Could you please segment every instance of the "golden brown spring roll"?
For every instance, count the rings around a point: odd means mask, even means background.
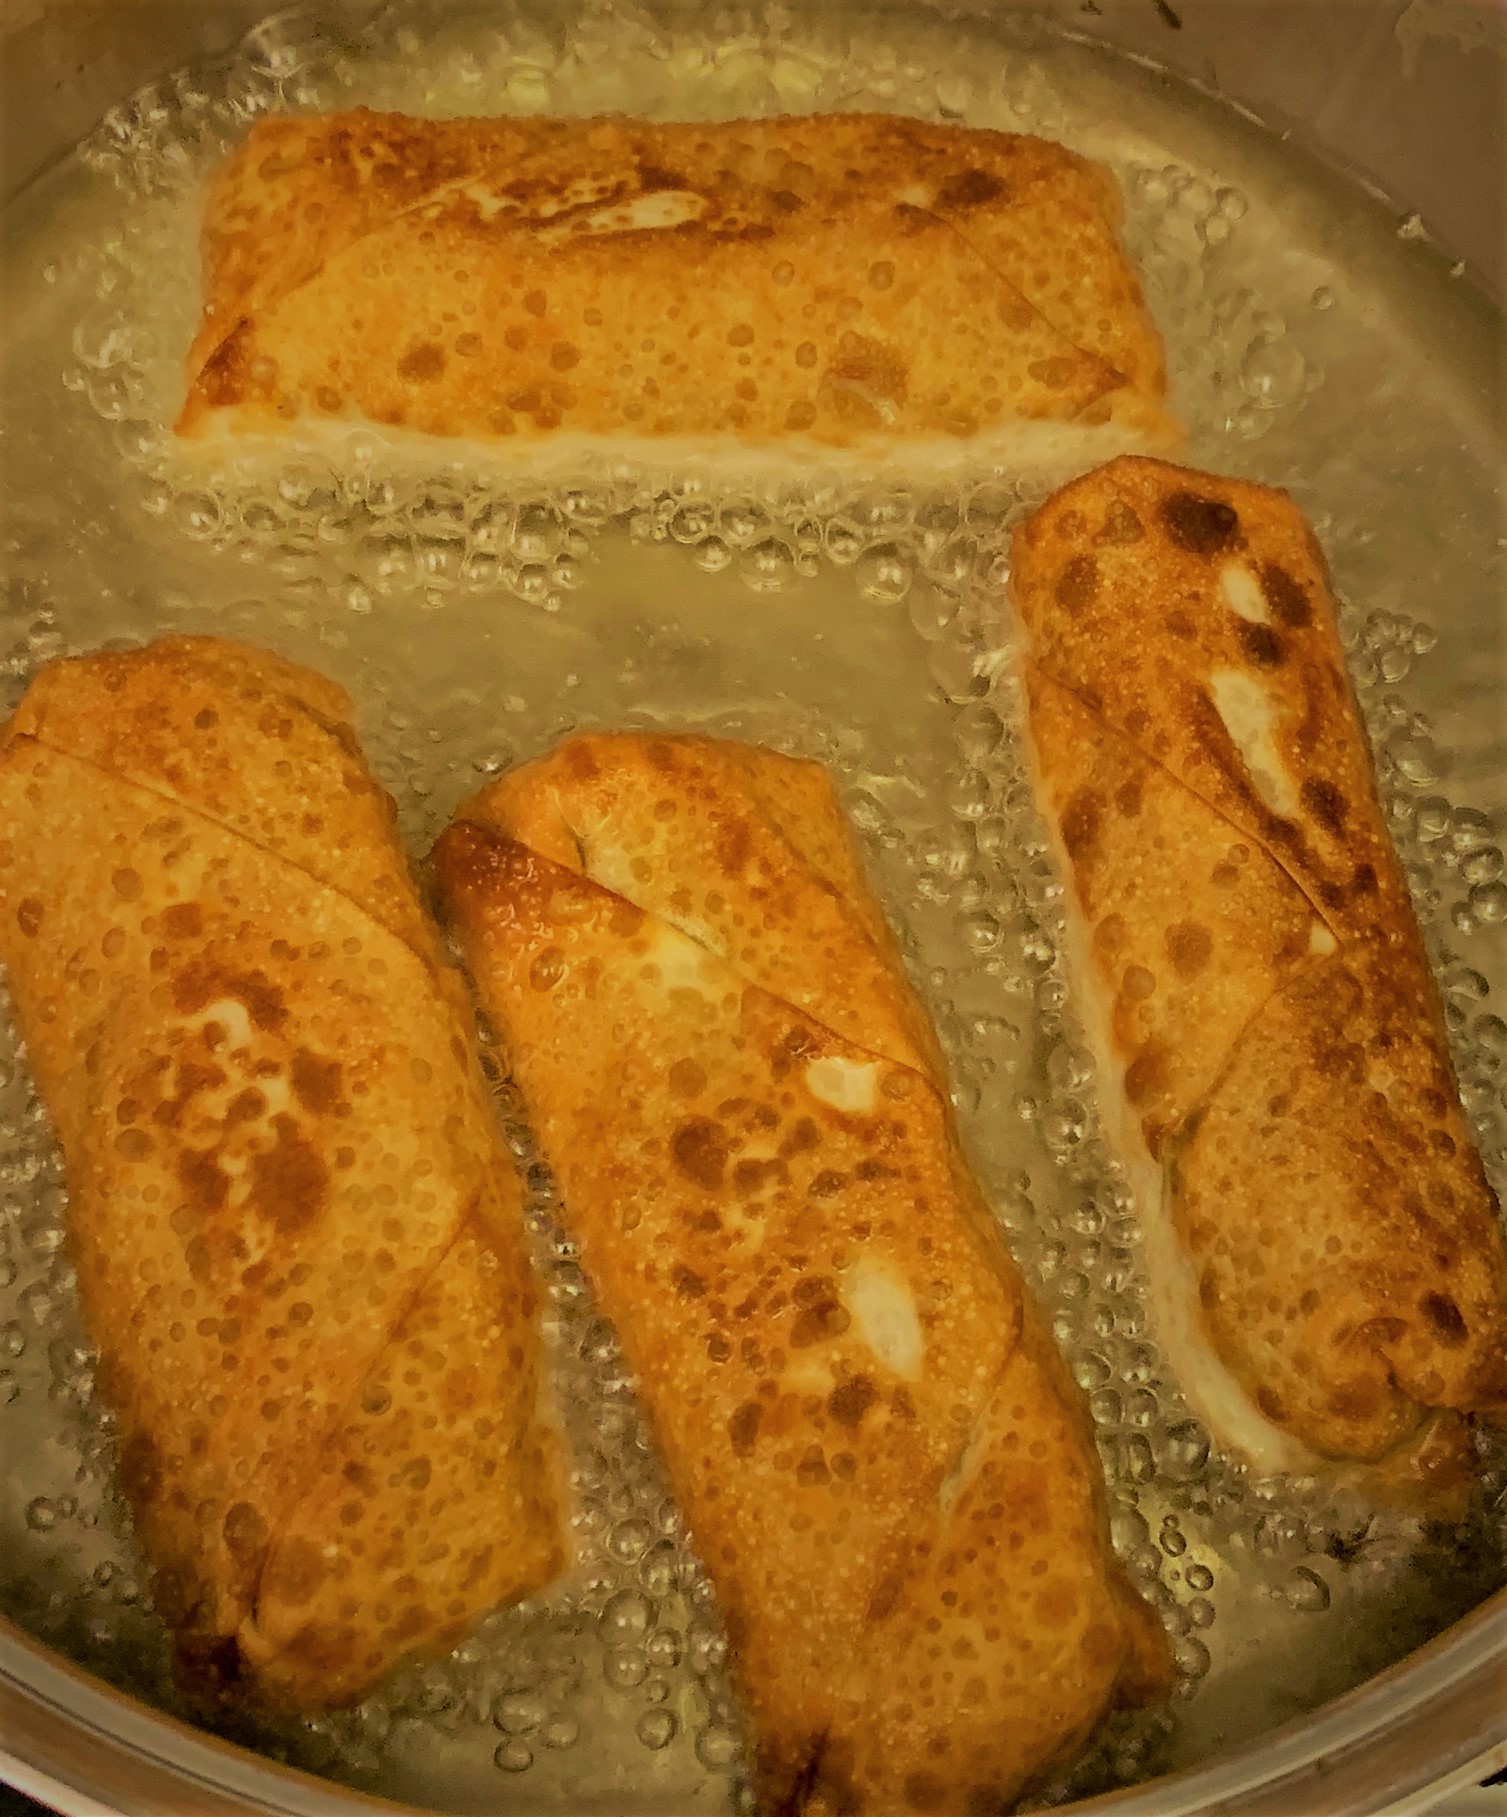
[[[1464,1414],[1507,1415],[1507,1264],[1494,1201],[1459,1103],[1438,999],[1403,874],[1383,823],[1364,731],[1348,686],[1325,561],[1299,510],[1283,492],[1126,458],[1059,491],[1015,536],[1013,594],[1028,637],[1025,667],[1033,761],[1070,887],[1082,997],[1099,1050],[1118,1139],[1134,1169],[1163,1332],[1185,1387],[1221,1440],[1268,1468],[1309,1467],[1316,1458],[1386,1465],[1395,1492],[1411,1473],[1449,1473]]]
[[[34,680],[0,745],[0,955],[37,1083],[62,1143],[70,1194],[69,1229],[104,1394],[120,1418],[120,1476],[191,1691],[315,1710],[356,1700],[408,1652],[445,1649],[489,1606],[537,1587],[562,1563],[549,1440],[535,1419],[538,1352],[517,1182],[474,1057],[467,999],[417,901],[384,795],[359,754],[342,690],[267,653],[207,638],[171,638],[136,651],[55,663]]]
[[[1114,1561],[1096,1459],[1078,1397],[958,1152],[938,1050],[859,865],[825,772],[757,748],[694,737],[583,736],[505,776],[464,806],[435,849],[440,889],[563,1193],[564,1214],[601,1303],[618,1328],[696,1544],[717,1589],[752,1735],[756,1781],[770,1812],[997,1811],[1083,1739],[1112,1700],[1149,1695],[1168,1679],[1165,1637]]]
[[[711,124],[599,119],[421,119],[361,111],[345,114],[260,120],[211,188],[205,222],[205,314],[191,353],[181,434],[284,432],[291,422],[360,419],[528,451],[542,440],[696,446],[777,444],[787,451],[904,451],[909,461],[985,439],[1031,455],[1145,445],[1169,438],[1162,348],[1118,236],[1122,200],[1110,173],[1048,141],[877,115],[816,116]]]

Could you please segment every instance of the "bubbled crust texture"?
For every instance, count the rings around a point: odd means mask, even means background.
[[[1090,937],[1092,966],[1127,1104],[1148,1152],[1165,1166],[1176,1233],[1194,1266],[1203,1319],[1217,1351],[1266,1418],[1330,1459],[1378,1460],[1419,1435],[1430,1410],[1507,1415],[1507,1269],[1495,1203],[1460,1107],[1437,996],[1404,878],[1383,824],[1364,733],[1347,682],[1324,559],[1306,523],[1285,493],[1127,458],[1062,489],[1016,536],[1012,590],[1029,637],[1025,673],[1037,770]]]
[[[362,112],[259,121],[212,188],[205,218],[205,316],[191,354],[181,432],[197,433],[221,415],[239,430],[277,430],[296,417],[362,418],[437,434],[524,441],[546,435],[734,437],[832,447],[972,437],[1016,418],[1116,422],[1149,435],[1166,435],[1162,349],[1117,236],[1122,203],[1108,172],[1047,141],[867,114],[708,124],[556,119],[425,120]]]
[[[709,739],[583,737],[503,778],[464,807],[435,850],[439,883],[487,1009],[501,1032],[595,1289],[621,1337],[727,1625],[767,1810],[824,1813],[999,1810],[1084,1737],[1114,1697],[1146,1695],[1168,1676],[1164,1636],[1116,1567],[1083,1411],[958,1153],[934,1046],[860,871],[830,785],[818,767]]]
[[[445,1648],[489,1605],[538,1585],[560,1562],[546,1442],[533,1422],[538,1360],[517,1185],[472,1054],[466,998],[419,906],[383,795],[360,757],[339,689],[270,655],[214,640],[188,637],[45,669],[8,726],[0,758],[0,954],[39,1088],[61,1139],[70,1191],[70,1234],[105,1393],[121,1420],[121,1478],[191,1690],[312,1710],[355,1700],[408,1652]]]

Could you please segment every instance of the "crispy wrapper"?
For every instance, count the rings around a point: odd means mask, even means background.
[[[539,1360],[517,1182],[475,1060],[467,999],[418,903],[383,795],[358,752],[340,689],[269,654],[207,638],[173,638],[137,651],[53,664],[34,680],[0,746],[0,954],[37,1083],[61,1140],[70,1192],[69,1229],[104,1393],[120,1419],[120,1477],[193,1693],[315,1710],[356,1700],[408,1652],[446,1649],[491,1605],[536,1587],[562,1565],[550,1438],[535,1418]]]
[[[1325,561],[1301,513],[1283,492],[1126,458],[1061,490],[1016,534],[1012,591],[1028,637],[1024,668],[1039,789],[1071,884],[1083,997],[1143,1202],[1165,1336],[1182,1358],[1183,1384],[1227,1442],[1273,1468],[1337,1459],[1385,1466],[1396,1492],[1411,1474],[1443,1492],[1464,1451],[1460,1415],[1507,1416],[1507,1264],[1495,1203],[1458,1100],[1440,1006],[1404,877],[1384,826],[1364,731],[1348,685]]]
[[[1168,440],[1162,348],[1118,236],[1122,200],[1109,172],[1048,141],[875,115],[814,116],[711,124],[599,119],[422,119],[362,112],[260,120],[211,188],[205,219],[205,316],[191,352],[180,434],[283,432],[294,419],[368,421],[521,449],[552,441],[779,445],[791,450],[946,451],[983,437],[1019,443],[1031,425],[1067,427],[1102,451]]]
[[[620,1333],[697,1545],[717,1588],[750,1727],[756,1776],[768,1811],[830,1813],[999,1810],[1082,1741],[1112,1700],[1152,1695],[1170,1676],[1164,1634],[1123,1578],[1109,1546],[1102,1488],[1082,1406],[958,1151],[936,1047],[860,869],[829,782],[817,766],[706,738],[583,736],[503,777],[464,807],[435,850],[439,885],[485,1003],[503,1038],[596,1293]]]

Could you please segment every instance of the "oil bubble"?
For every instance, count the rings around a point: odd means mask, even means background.
[[[609,1645],[629,1644],[639,1642],[655,1622],[654,1605],[642,1593],[629,1589],[619,1592],[609,1599],[598,1621],[598,1632]]]
[[[633,1646],[619,1646],[606,1653],[603,1664],[603,1675],[607,1684],[615,1689],[626,1690],[641,1685],[648,1674],[648,1663],[641,1648]]]
[[[726,1656],[726,1640],[717,1628],[698,1621],[687,1632],[687,1658],[692,1671],[703,1678],[720,1668]]]
[[[915,573],[913,560],[896,542],[879,543],[867,550],[856,560],[855,577],[860,591],[865,597],[882,604],[899,603],[909,590]]]
[[[959,703],[981,698],[988,693],[988,679],[981,671],[981,665],[977,653],[965,645],[947,643],[935,646],[930,655],[928,667],[935,683],[946,698]]]
[[[746,550],[740,562],[739,571],[745,585],[755,592],[776,592],[786,587],[795,575],[795,556],[787,543],[778,538],[766,538]]]
[[[646,1711],[639,1719],[635,1731],[639,1742],[649,1749],[657,1751],[667,1747],[674,1738],[678,1727],[675,1715],[668,1709],[658,1708]]]
[[[610,1538],[610,1549],[616,1557],[626,1563],[631,1563],[641,1558],[656,1537],[648,1521],[640,1517],[623,1520],[613,1528]]]
[[[932,586],[924,584],[912,589],[908,596],[907,615],[913,628],[919,636],[931,643],[942,638],[957,617],[960,603],[956,596],[939,590]]]
[[[580,1735],[580,1723],[574,1715],[560,1714],[551,1718],[542,1729],[539,1738],[544,1746],[553,1750],[565,1750],[575,1745]]]
[[[693,557],[697,565],[707,573],[717,573],[727,568],[733,560],[733,552],[727,543],[719,536],[711,535],[706,537],[696,546]]]
[[[1162,1466],[1174,1481],[1189,1481],[1200,1473],[1208,1461],[1210,1446],[1208,1434],[1197,1420],[1186,1420],[1167,1428],[1161,1449]]]
[[[640,1583],[650,1598],[661,1598],[669,1594],[675,1585],[678,1568],[678,1554],[674,1544],[667,1540],[657,1543],[646,1552],[640,1563],[639,1572]]]
[[[1317,1572],[1306,1566],[1299,1566],[1291,1573],[1284,1590],[1284,1596],[1289,1606],[1295,1610],[1310,1613],[1322,1612],[1330,1606],[1331,1596],[1328,1584]]]
[[[1492,881],[1473,886],[1469,895],[1469,907],[1476,920],[1484,924],[1494,926],[1507,923],[1507,883]]]
[[[1294,403],[1302,396],[1308,379],[1308,370],[1302,352],[1290,338],[1254,341],[1241,363],[1240,374],[1242,387],[1258,406],[1264,409],[1275,409]]]
[[[500,1700],[493,1714],[494,1725],[506,1734],[513,1736],[530,1736],[543,1726],[549,1715],[547,1708],[539,1698],[525,1693],[513,1693]]]
[[[714,1723],[706,1726],[697,1734],[695,1749],[698,1758],[709,1771],[720,1772],[728,1770],[738,1758],[741,1750],[738,1734],[730,1726]]]
[[[839,566],[850,565],[858,560],[865,546],[865,539],[857,527],[845,519],[835,516],[827,524],[824,541],[826,554],[829,560]]]

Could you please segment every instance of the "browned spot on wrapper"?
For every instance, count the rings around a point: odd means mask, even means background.
[[[878,1391],[870,1378],[864,1375],[855,1375],[832,1391],[827,1402],[828,1411],[839,1424],[851,1430],[859,1426],[865,1414],[878,1398]]]
[[[1004,192],[1004,185],[1000,179],[990,173],[977,169],[970,169],[949,180],[938,193],[936,201],[938,207],[944,209],[967,209],[982,206],[1000,197]]]
[[[1181,548],[1198,555],[1209,555],[1234,546],[1239,533],[1238,513],[1227,504],[1186,491],[1176,491],[1161,503],[1160,513],[1171,539]]]
[[[1236,630],[1243,650],[1249,659],[1259,667],[1276,667],[1283,661],[1284,648],[1280,638],[1269,625],[1242,619]]]
[[[1093,789],[1085,788],[1074,793],[1064,808],[1061,819],[1063,844],[1070,858],[1077,859],[1089,856],[1096,845],[1103,817],[1104,805],[1102,797]]]
[[[430,342],[416,344],[409,349],[398,363],[399,377],[416,382],[430,382],[441,376],[447,366],[445,351],[437,344]]]
[[[1452,1348],[1462,1345],[1468,1337],[1468,1327],[1454,1299],[1441,1293],[1431,1292],[1424,1295],[1419,1302],[1420,1310],[1441,1341]]]
[[[260,971],[242,973],[229,970],[209,960],[200,960],[184,968],[173,980],[173,1002],[179,1013],[186,1016],[199,1014],[212,1002],[224,998],[241,1001],[254,1025],[265,1031],[276,1032],[286,1020],[286,1004],[282,991]]]
[[[270,1536],[266,1523],[256,1508],[246,1501],[235,1502],[227,1511],[222,1524],[222,1532],[227,1548],[236,1556],[245,1559],[254,1558],[265,1547]]]
[[[302,1229],[312,1222],[326,1200],[329,1173],[321,1154],[302,1136],[294,1119],[285,1113],[272,1119],[277,1141],[271,1151],[255,1155],[251,1167],[251,1184],[247,1206],[286,1233]]]
[[[694,1118],[681,1125],[671,1139],[671,1153],[677,1168],[695,1183],[710,1191],[721,1185],[730,1149],[726,1134],[719,1125],[706,1118]]]
[[[1347,801],[1337,786],[1323,778],[1310,777],[1304,780],[1300,790],[1300,797],[1304,805],[1328,830],[1337,835],[1344,831],[1347,814]]]
[[[1097,594],[1099,581],[1098,563],[1092,555],[1081,554],[1073,557],[1066,565],[1059,576],[1054,592],[1057,602],[1069,611],[1080,611],[1092,604]]]
[[[1212,952],[1212,937],[1207,927],[1191,922],[1181,922],[1169,927],[1166,937],[1166,948],[1170,959],[1181,977],[1190,978],[1197,975],[1207,964]]]
[[[1262,590],[1272,611],[1282,623],[1290,628],[1303,628],[1311,623],[1313,614],[1311,602],[1307,593],[1279,563],[1266,562],[1258,569]]]
[[[312,1114],[319,1116],[332,1114],[341,1103],[342,1062],[320,1057],[304,1046],[295,1050],[291,1070],[291,1083],[294,1094],[300,1104]]]
[[[757,1437],[764,1410],[760,1402],[749,1401],[740,1405],[731,1416],[728,1426],[729,1436],[735,1455],[747,1456],[752,1450]]]

